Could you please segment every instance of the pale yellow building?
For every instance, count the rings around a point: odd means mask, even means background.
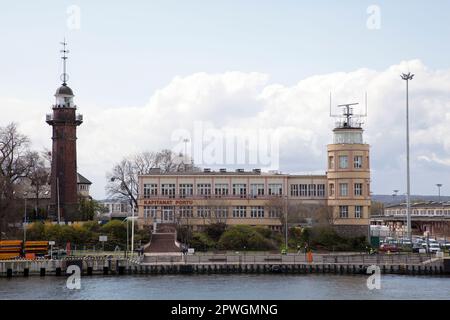
[[[293,175],[274,172],[262,172],[256,169],[252,171],[237,170],[231,172],[224,169],[217,171],[206,169],[201,172],[181,172],[163,173],[155,169],[149,174],[139,176],[138,221],[141,227],[152,226],[156,223],[175,223],[192,226],[193,229],[199,229],[208,223],[221,222],[231,225],[241,224],[266,226],[274,230],[281,230],[282,222],[288,207],[294,204],[311,204],[322,205],[330,211],[330,221],[340,233],[351,235],[367,235],[369,230],[370,184],[369,145],[363,142],[363,130],[360,125],[353,125],[348,117],[346,121],[339,122],[334,130],[334,142],[327,147],[328,171],[323,175]]]

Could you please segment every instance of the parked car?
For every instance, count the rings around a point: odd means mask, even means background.
[[[419,244],[414,244],[412,248],[412,252],[415,253],[420,253],[420,250],[424,248]]]
[[[430,253],[434,253],[442,251],[441,250],[441,249],[438,243],[430,243],[428,250]]]
[[[380,252],[399,252],[400,250],[396,245],[392,244],[382,244],[379,249]]]

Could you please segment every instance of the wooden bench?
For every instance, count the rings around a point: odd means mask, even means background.
[[[264,261],[271,262],[281,262],[282,260],[282,258],[265,258]]]
[[[209,261],[212,262],[226,262],[227,260],[227,258],[209,258]]]

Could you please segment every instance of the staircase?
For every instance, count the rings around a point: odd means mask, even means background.
[[[179,245],[176,241],[176,228],[175,224],[163,223],[159,223],[161,224],[157,224],[156,230],[153,231],[151,241],[149,245],[145,247],[145,253],[180,253],[180,249]]]

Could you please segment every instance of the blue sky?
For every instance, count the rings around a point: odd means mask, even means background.
[[[9,101],[18,99],[31,108],[36,108],[42,116],[50,110],[54,92],[60,83],[59,78],[61,71],[59,42],[65,37],[69,43],[69,83],[76,95],[76,101],[86,118],[103,115],[102,111],[130,108],[128,112],[147,105],[156,91],[166,87],[177,77],[188,77],[194,73],[221,74],[231,71],[246,73],[257,72],[268,76],[267,85],[276,84],[291,88],[302,80],[339,72],[350,73],[363,68],[382,72],[404,61],[420,60],[425,67],[440,73],[450,70],[450,25],[449,21],[450,1],[373,1],[236,1],[166,1],[116,1],[0,1],[0,97]],[[435,194],[434,182],[428,176],[438,177],[440,172],[449,166],[417,170],[422,186],[416,192]],[[380,6],[381,28],[376,30],[367,29],[366,23],[369,16],[366,9],[371,5]],[[66,10],[71,5],[80,6],[80,30],[69,30],[66,25],[68,17]],[[447,146],[430,142],[439,158],[445,162],[448,157]],[[376,182],[374,192],[389,193],[402,187]],[[49,127],[38,136],[31,136],[38,149],[49,139]],[[9,109],[10,116],[2,118],[0,124],[11,121],[22,121]],[[98,186],[96,193],[101,195],[103,172],[94,178]],[[91,129],[85,122],[82,135],[88,136]],[[2,102],[0,108],[4,114],[8,106]],[[109,119],[106,126],[114,126],[116,121]],[[102,164],[102,168],[110,166],[109,160]],[[81,156],[80,164],[89,162]],[[296,158],[294,153],[285,159]],[[404,89],[400,81],[399,90]],[[148,134],[153,134],[150,127]]]
[[[2,1],[0,16],[0,36],[3,42],[0,65],[3,76],[0,81],[0,94],[20,94],[25,86],[30,98],[43,99],[42,92],[50,93],[59,81],[60,67],[58,41],[67,36],[73,56],[69,66],[72,86],[84,94],[78,99],[80,106],[85,98],[92,102],[114,106],[143,104],[148,100],[150,92],[166,84],[176,75],[186,75],[201,71],[216,73],[233,70],[262,72],[270,75],[273,81],[288,85],[308,76],[339,71],[349,71],[363,67],[381,69],[403,60],[419,58],[431,68],[448,68],[450,29],[448,18],[450,3],[446,1],[434,1],[432,5],[425,1],[211,1],[133,1],[125,3],[106,1]],[[367,6],[377,3],[381,10],[381,30],[366,29]],[[66,29],[67,7],[74,4],[81,8],[81,30]],[[115,95],[109,94],[112,87]]]

